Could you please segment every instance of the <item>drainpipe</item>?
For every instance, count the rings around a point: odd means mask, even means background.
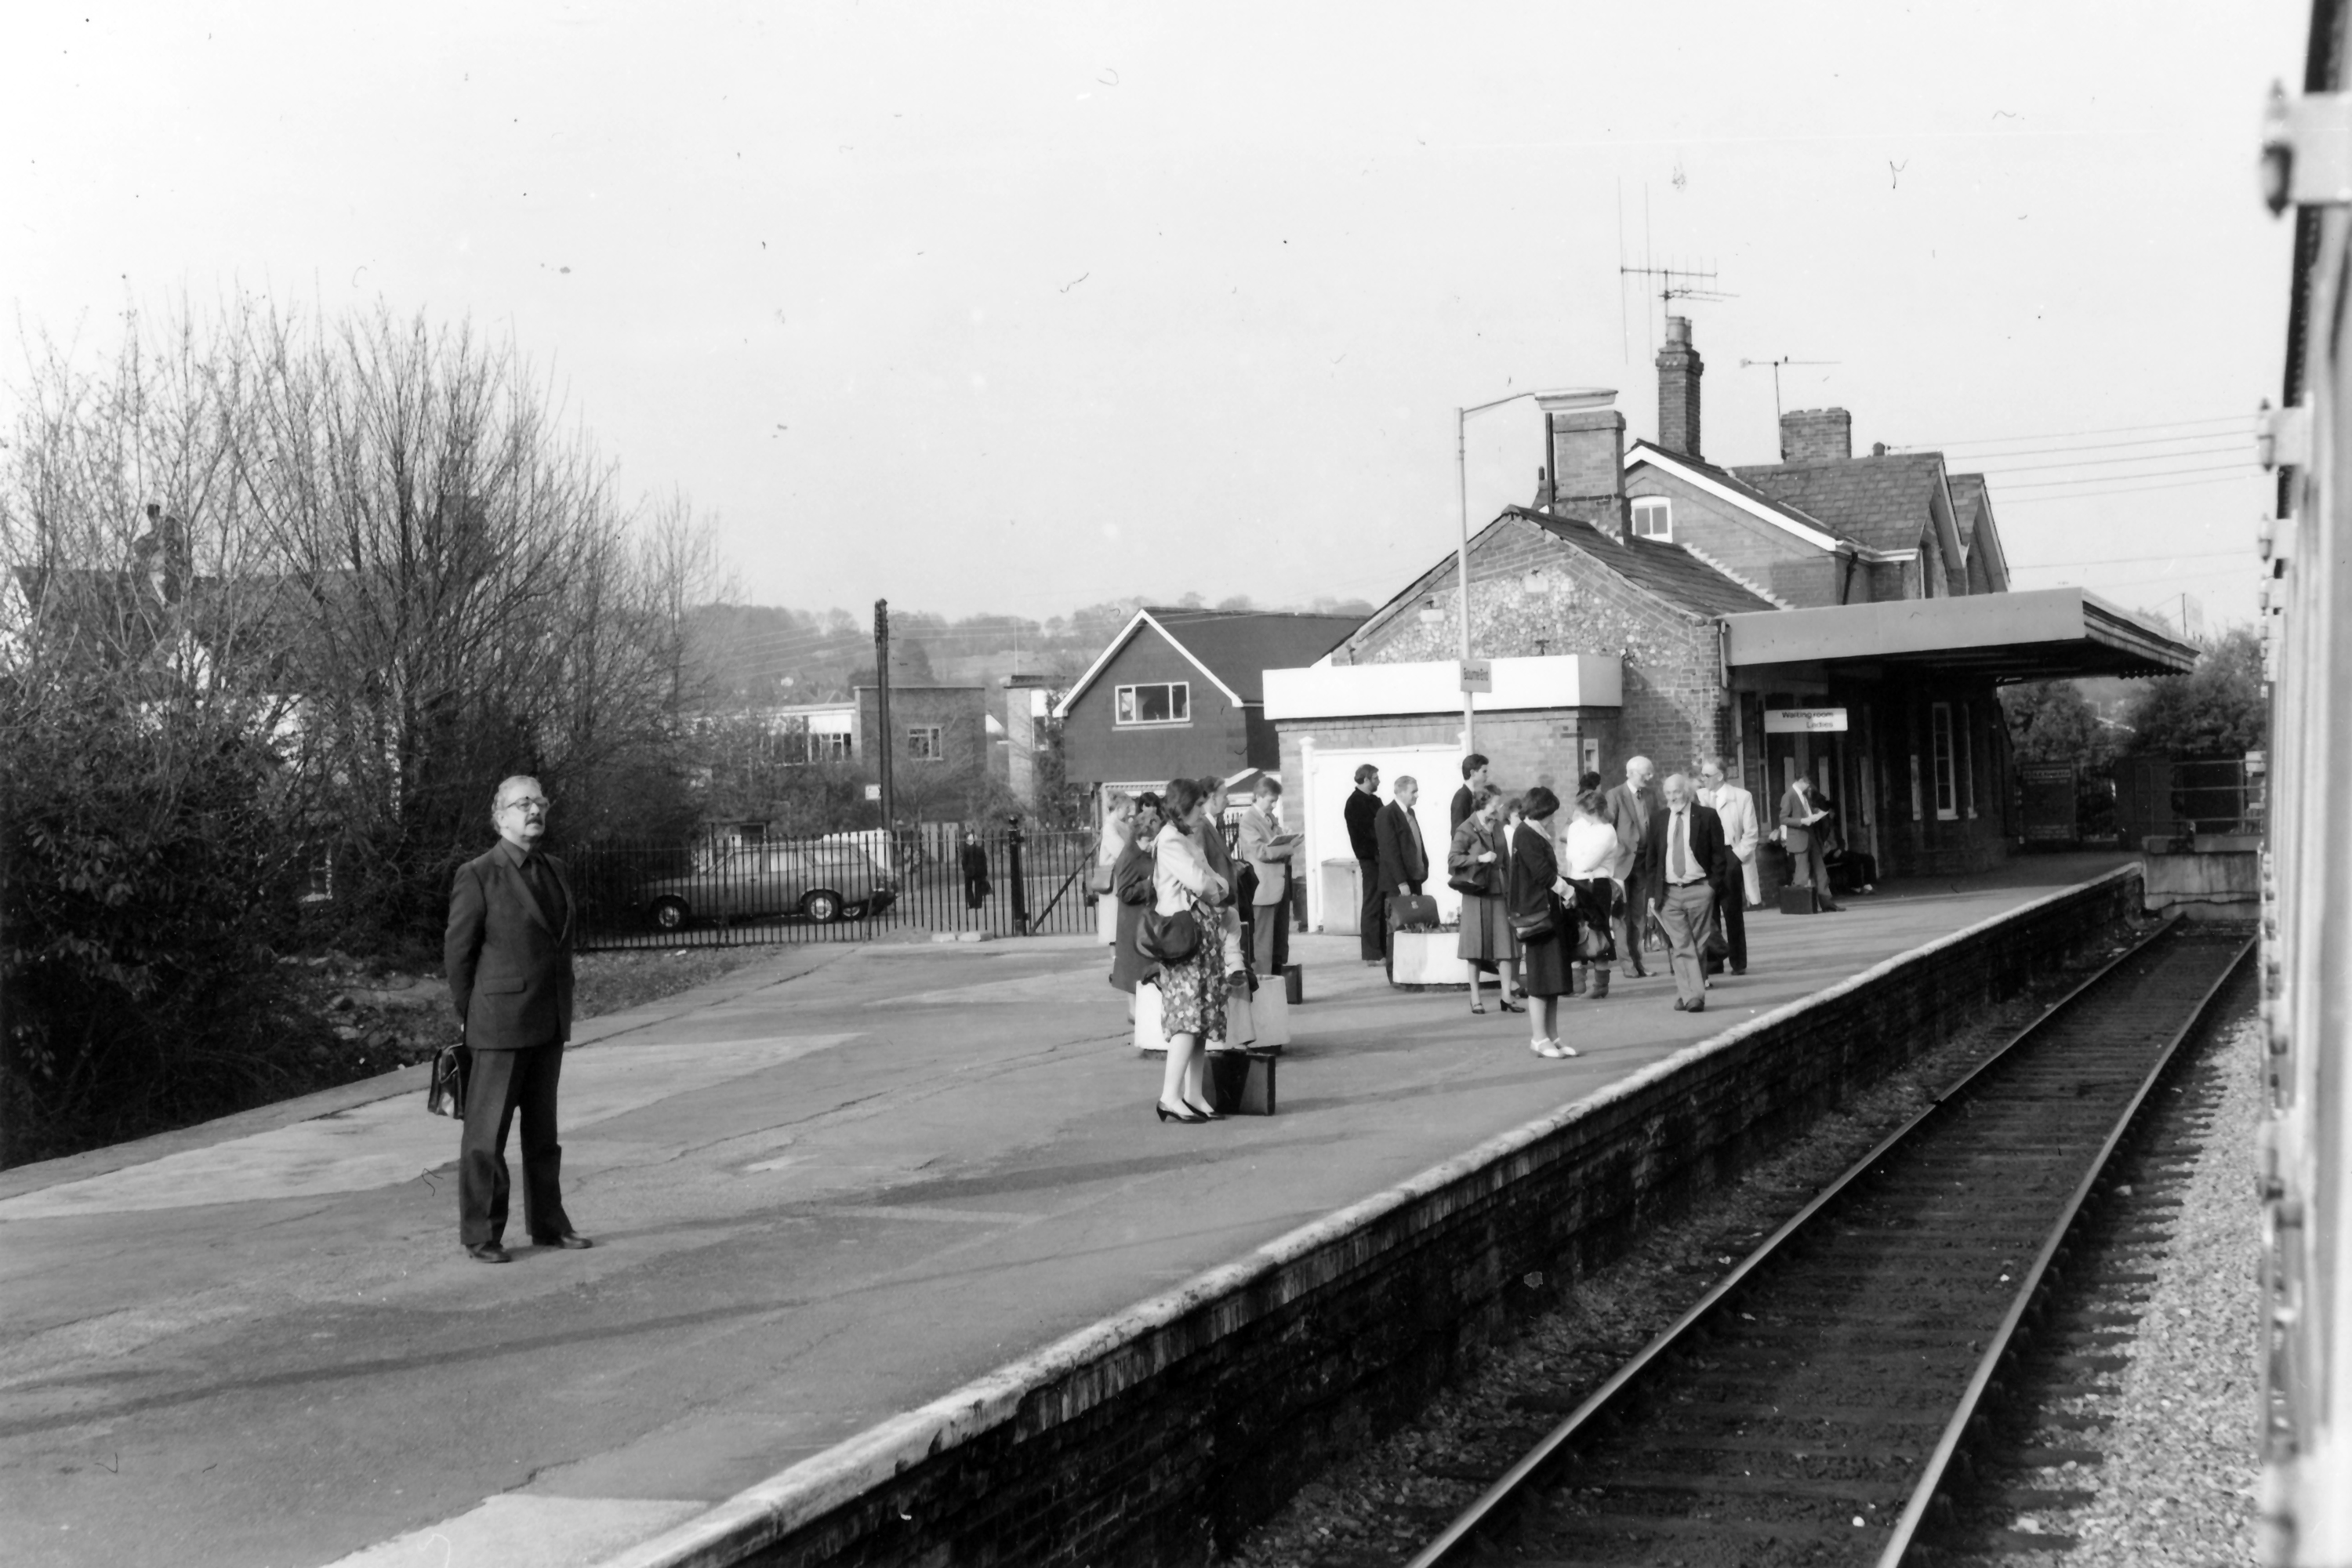
[[[1838,604],[1843,606],[1849,602],[1852,578],[1858,561],[1858,552],[1849,547],[1839,552],[1844,558],[1845,569],[1841,584]]]

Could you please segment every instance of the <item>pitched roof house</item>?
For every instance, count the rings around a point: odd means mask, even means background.
[[[1073,786],[1157,788],[1177,774],[1228,776],[1251,768],[1274,769],[1278,758],[1273,730],[1264,718],[1264,671],[1318,659],[1359,624],[1354,616],[1149,607],[1136,613],[1055,708],[1054,716],[1062,725],[1066,773]]]

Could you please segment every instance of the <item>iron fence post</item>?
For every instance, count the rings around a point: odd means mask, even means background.
[[[1024,839],[1019,816],[1008,816],[1007,852],[1013,925],[1017,935],[1029,935],[1029,927],[1023,852]]]

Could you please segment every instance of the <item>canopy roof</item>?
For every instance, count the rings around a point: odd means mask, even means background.
[[[2152,623],[2073,586],[2051,589],[1731,615],[1727,616],[1727,661],[1733,668],[1814,664],[1851,677],[1870,678],[1873,667],[1906,673],[1930,668],[1940,674],[1984,676],[2001,682],[2092,676],[2137,676],[2186,673],[2200,652]]]

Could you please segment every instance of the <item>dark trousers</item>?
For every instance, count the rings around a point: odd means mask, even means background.
[[[1647,907],[1653,894],[1636,868],[1630,872],[1624,881],[1624,910],[1618,921],[1618,960],[1621,970],[1629,976],[1647,973],[1642,956],[1647,924]]]
[[[467,1083],[458,1186],[461,1244],[467,1246],[501,1242],[509,1213],[509,1174],[505,1153],[509,1128],[520,1110],[526,1229],[533,1240],[549,1240],[572,1230],[560,1196],[561,1148],[556,1134],[557,1097],[563,1046],[552,1044],[517,1050],[473,1050]]]
[[[1748,961],[1745,924],[1745,882],[1736,867],[1731,876],[1717,887],[1716,913],[1727,945],[1729,964],[1734,973],[1745,971]]]
[[[1387,955],[1388,893],[1380,881],[1378,862],[1374,860],[1358,859],[1363,900],[1360,919],[1360,955],[1366,961],[1384,961]]]

